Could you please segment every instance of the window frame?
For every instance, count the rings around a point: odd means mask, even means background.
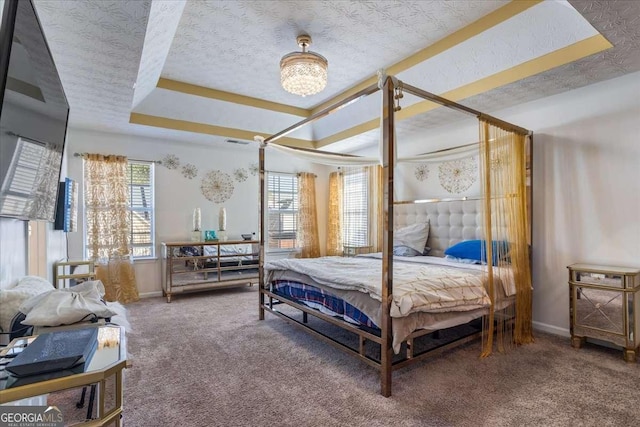
[[[298,227],[299,199],[299,188],[297,178],[297,173],[275,172],[267,172],[265,198],[264,205],[266,209],[264,213],[266,225],[265,246],[265,251],[272,254],[281,253],[289,253],[297,251],[298,247],[298,235],[297,237]],[[275,248],[270,246],[270,236],[271,230],[270,225],[270,217],[273,212],[269,205],[271,191],[270,186],[270,181],[273,176],[284,177],[290,177],[292,180],[292,189],[294,195],[294,199],[291,203],[296,208],[284,211],[287,212],[293,213],[294,217],[294,231],[293,246],[289,248],[285,247],[279,247]],[[284,209],[278,209],[274,212],[281,214]],[[279,232],[284,233],[281,227]],[[283,240],[292,240],[290,239],[280,239]],[[277,193],[281,193],[279,190]]]

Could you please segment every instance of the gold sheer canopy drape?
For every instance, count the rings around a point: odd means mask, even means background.
[[[482,193],[484,200],[484,229],[487,266],[488,286],[493,306],[488,318],[483,346],[483,357],[492,352],[494,332],[496,332],[498,349],[502,350],[505,344],[513,343],[517,345],[532,342],[532,289],[529,250],[529,222],[527,204],[526,171],[527,159],[525,135],[501,127],[482,118],[479,123],[480,127],[480,154]],[[494,311],[504,306],[501,285],[512,280],[515,285],[515,304],[511,304],[507,309]],[[514,317],[513,323],[506,321]]]
[[[320,250],[318,230],[315,183],[315,174],[303,172],[298,174],[299,203],[298,218],[298,232],[299,258],[315,258],[320,256]]]
[[[339,256],[343,255],[343,234],[342,226],[343,222],[342,218],[343,202],[343,181],[341,172],[332,172],[329,177],[329,192],[328,213],[327,242],[326,251],[328,256]]]
[[[125,303],[139,300],[134,270],[130,258],[129,244],[130,234],[130,214],[128,208],[128,181],[127,177],[128,163],[126,157],[95,154],[84,154],[84,192],[87,245],[87,256],[97,262],[96,276],[105,285],[105,299],[109,301],[117,301]]]
[[[382,252],[384,232],[383,225],[383,196],[384,185],[383,168],[379,165],[366,167],[369,177],[369,196],[370,228],[370,234],[371,252]]]

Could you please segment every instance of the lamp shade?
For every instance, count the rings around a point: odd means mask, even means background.
[[[314,95],[320,92],[326,87],[328,74],[328,61],[323,56],[313,52],[307,52],[306,49],[311,42],[310,36],[298,36],[298,44],[303,48],[302,52],[293,52],[286,55],[280,60],[281,81],[282,87],[288,92],[302,96]]]

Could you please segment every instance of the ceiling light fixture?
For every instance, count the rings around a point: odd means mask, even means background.
[[[317,53],[306,51],[311,43],[311,37],[307,35],[301,35],[296,38],[298,45],[302,48],[302,52],[293,52],[286,55],[280,60],[281,81],[282,87],[290,93],[302,96],[313,95],[318,93],[326,87],[328,63],[327,59]]]

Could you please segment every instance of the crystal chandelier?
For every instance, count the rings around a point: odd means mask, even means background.
[[[280,60],[281,82],[283,88],[290,93],[302,96],[313,95],[323,90],[327,83],[327,75],[328,61],[321,55],[306,50],[311,43],[311,37],[307,35],[302,35],[297,37],[297,43],[302,48],[302,52],[293,52],[286,55]]]

